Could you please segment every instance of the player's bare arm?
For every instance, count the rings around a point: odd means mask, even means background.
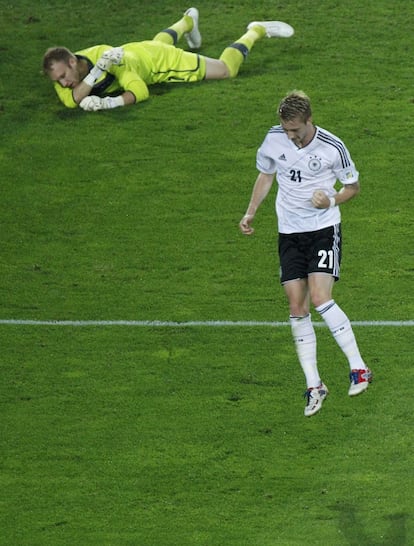
[[[135,95],[131,92],[130,91],[126,91],[122,93],[121,96],[124,102],[124,105],[131,105],[136,103],[136,99]]]
[[[320,190],[316,190],[313,195],[312,199],[312,203],[315,207],[321,209],[339,205],[344,203],[348,201],[354,197],[358,194],[360,190],[360,186],[358,182],[346,185],[337,193],[333,197],[329,197],[324,191]]]
[[[83,79],[72,89],[72,94],[74,101],[78,104],[86,97],[89,95],[93,85],[88,85]]]
[[[274,174],[259,173],[254,186],[249,204],[245,214],[239,224],[240,229],[244,235],[250,235],[254,233],[254,230],[251,225],[257,210],[268,194],[273,184]]]

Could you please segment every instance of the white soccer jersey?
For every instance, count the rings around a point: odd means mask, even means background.
[[[278,186],[276,201],[276,212],[278,219],[278,229],[280,233],[293,233],[314,231],[340,223],[340,214],[339,207],[324,209],[318,209],[313,206],[311,201],[314,191],[319,189],[324,191],[330,197],[335,195],[336,191],[334,187],[337,179],[344,185],[358,182],[358,173],[347,149],[342,141],[331,133],[317,126],[314,137],[310,143],[303,148],[299,148],[289,139],[281,126],[275,126],[270,129],[257,153],[257,159],[256,164],[259,171],[266,174],[276,174]]]

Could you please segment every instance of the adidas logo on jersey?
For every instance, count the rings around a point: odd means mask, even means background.
[[[286,161],[286,157],[285,154],[283,154],[277,159],[284,161]]]

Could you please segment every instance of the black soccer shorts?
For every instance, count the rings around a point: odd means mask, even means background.
[[[282,284],[288,281],[305,278],[307,278],[309,274],[318,272],[330,274],[337,280],[339,280],[341,256],[341,224],[337,224],[317,231],[288,234],[279,233],[279,238],[280,280]]]

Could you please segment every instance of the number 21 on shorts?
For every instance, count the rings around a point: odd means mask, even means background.
[[[318,257],[320,258],[318,263],[318,267],[322,269],[328,269],[332,270],[334,266],[334,251],[332,250],[328,250],[328,251],[323,249],[318,251]]]

